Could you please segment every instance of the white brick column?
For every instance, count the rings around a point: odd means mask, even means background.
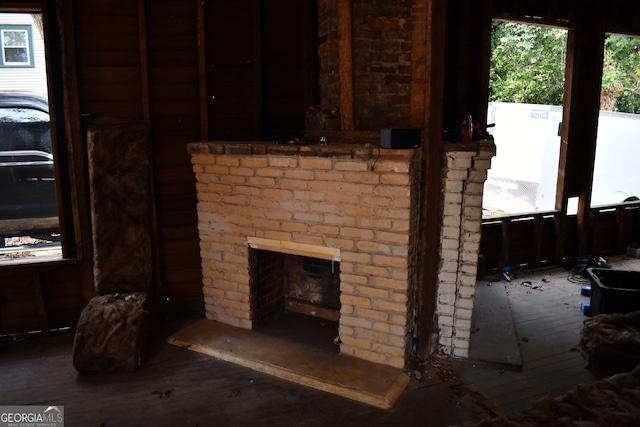
[[[462,146],[458,151],[455,147],[446,151],[446,164],[443,170],[443,218],[440,236],[441,245],[435,320],[438,339],[437,353],[464,358],[468,357],[478,258],[480,247],[483,188],[495,149],[495,145],[478,145],[478,150],[471,151],[469,146]]]

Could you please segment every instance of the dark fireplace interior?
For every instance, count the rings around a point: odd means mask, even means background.
[[[254,330],[328,351],[338,352],[340,347],[334,342],[338,336],[338,327],[340,312],[340,263],[336,261],[258,249],[250,249],[249,262],[251,281],[251,295]]]

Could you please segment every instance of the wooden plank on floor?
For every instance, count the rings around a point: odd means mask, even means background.
[[[399,369],[346,356],[323,351],[252,331],[234,327],[206,319],[203,319],[169,337],[168,343],[205,354],[264,373],[380,408],[387,409],[392,407],[408,385],[410,378]]]
[[[503,283],[476,284],[472,325],[472,334],[470,340],[470,359],[485,363],[495,364],[507,368],[520,370],[522,366],[522,361],[510,306]]]

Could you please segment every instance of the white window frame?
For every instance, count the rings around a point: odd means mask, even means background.
[[[0,63],[0,67],[34,67],[32,43],[32,30],[30,25],[7,25],[0,27],[0,44],[2,48],[2,53]],[[23,32],[25,35],[25,46],[9,46],[5,45],[5,32]],[[27,54],[27,61],[15,62],[17,61],[8,61],[6,57],[6,49],[17,49],[15,48],[25,49]]]

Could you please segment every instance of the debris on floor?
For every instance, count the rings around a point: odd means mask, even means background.
[[[541,426],[603,426],[607,425],[628,426],[637,425],[640,418],[640,365],[630,372],[619,374],[597,382],[577,385],[574,389],[559,397],[555,398],[550,395],[534,402],[530,407],[519,412],[487,420],[483,420],[475,424],[469,423],[464,424],[465,427],[477,427],[528,426],[532,427]]]

